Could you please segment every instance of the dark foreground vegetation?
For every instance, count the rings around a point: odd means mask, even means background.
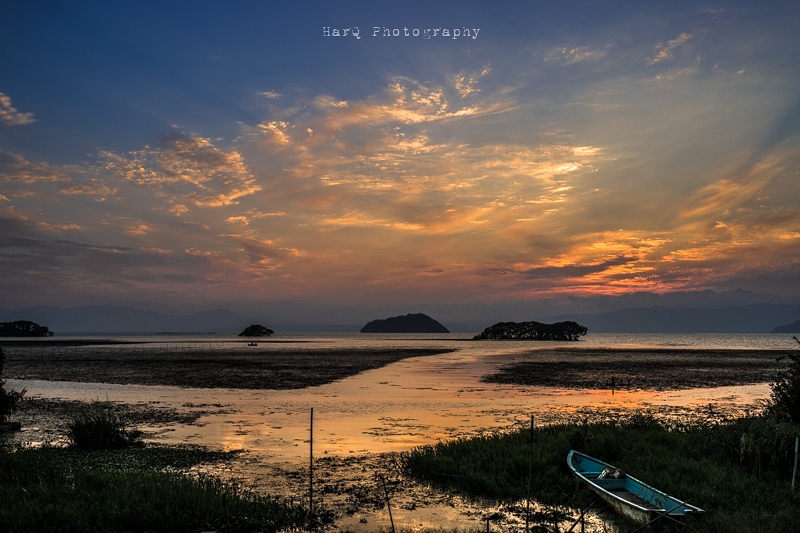
[[[186,474],[195,465],[231,460],[232,454],[193,447],[142,446],[131,431],[103,404],[94,402],[70,421],[67,432],[69,447],[51,447],[0,446],[0,532],[80,532],[95,531],[136,532],[148,531],[171,532],[204,531],[269,532],[306,525],[306,511],[287,502],[246,492],[211,477]]]
[[[460,490],[471,496],[510,501],[532,498],[546,505],[584,508],[594,498],[574,480],[565,461],[569,450],[575,449],[614,465],[664,492],[704,509],[707,513],[691,518],[698,530],[711,533],[772,532],[800,531],[800,495],[792,485],[796,464],[796,440],[800,435],[800,352],[776,354],[789,361],[774,377],[771,396],[761,416],[735,419],[721,422],[700,420],[685,423],[638,414],[611,422],[553,425],[501,435],[463,439],[418,448],[407,454],[407,469],[411,475],[443,487]],[[620,522],[622,531],[638,530],[636,526]]]
[[[18,320],[20,321],[4,322],[0,322],[0,337],[47,337],[55,335],[46,327],[30,321]]]
[[[564,424],[537,428],[533,434],[532,456],[530,430],[521,430],[510,434],[459,440],[417,448],[406,457],[410,474],[443,487],[462,491],[471,496],[510,501],[525,499],[528,486],[529,454],[531,458],[530,496],[546,505],[579,507],[592,499],[583,488],[580,492],[565,462],[569,449],[576,449],[622,468],[643,481],[706,510],[706,514],[695,519],[699,530],[714,533],[800,531],[800,495],[791,488],[795,438],[800,435],[800,429],[789,422],[767,417],[741,419],[724,423],[695,423],[690,425],[662,422],[647,416],[633,416],[626,421],[615,423]],[[634,530],[635,526],[620,522],[621,531]],[[598,502],[595,509],[604,509]]]

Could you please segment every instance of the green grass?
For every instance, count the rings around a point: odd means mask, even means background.
[[[246,532],[253,531],[272,531],[305,525],[305,510],[271,498],[258,497],[211,477],[192,477],[175,471],[198,463],[227,459],[226,454],[191,448],[134,448],[112,451],[88,451],[45,447],[37,449],[2,449],[0,456],[0,531],[12,533],[33,532],[139,532],[151,530],[162,532],[195,532],[205,530]]]
[[[800,500],[791,487],[795,437],[800,435],[800,427],[766,418],[743,419],[722,424],[702,424],[668,427],[649,417],[634,417],[624,422],[581,425],[568,424],[537,428],[533,438],[531,497],[547,505],[575,505],[578,497],[575,481],[565,463],[569,449],[576,449],[615,465],[674,496],[684,499],[708,511],[698,522],[701,530],[711,532],[767,532],[800,531]],[[455,489],[472,496],[502,500],[520,500],[526,498],[530,432],[525,430],[509,434],[458,440],[418,448],[406,455],[406,465],[411,475],[449,489]],[[623,531],[630,526],[620,523]]]
[[[92,402],[75,414],[70,421],[67,428],[67,437],[70,445],[76,448],[86,450],[113,450],[126,448],[130,446],[139,444],[137,432],[132,432],[127,429],[123,421],[105,404],[101,402]]]

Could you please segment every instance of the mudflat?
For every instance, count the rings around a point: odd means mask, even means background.
[[[407,358],[445,353],[446,349],[418,348],[326,348],[322,349],[308,348],[285,350],[268,347],[252,347],[243,346],[226,349],[193,349],[125,350],[117,348],[94,348],[87,350],[76,348],[61,350],[54,348],[9,350],[6,357],[5,378],[17,379],[174,386],[204,388],[261,389],[283,390],[322,385]]]
[[[529,386],[543,386],[573,389],[598,389],[673,390],[755,384],[773,381],[777,373],[786,368],[789,361],[787,355],[797,351],[785,350],[699,349],[637,349],[611,348],[605,349],[560,348],[530,351],[482,378],[483,382]]]

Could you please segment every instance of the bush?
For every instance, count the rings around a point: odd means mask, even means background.
[[[26,390],[18,391],[6,390],[4,387],[6,381],[0,379],[0,422],[5,422],[10,414],[16,410],[19,402],[25,394]],[[2,377],[5,355],[1,347],[0,350],[0,378]]]
[[[139,443],[137,433],[128,431],[120,418],[101,402],[94,402],[73,417],[67,428],[67,436],[70,443],[75,448],[87,450],[109,450],[125,448]]]
[[[789,354],[790,363],[789,367],[785,370],[779,373],[776,380],[771,386],[772,391],[770,407],[769,410],[780,418],[785,418],[791,420],[793,424],[800,424],[800,354]],[[800,344],[800,339],[793,335],[793,339]]]

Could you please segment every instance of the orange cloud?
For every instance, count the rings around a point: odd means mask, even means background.
[[[185,200],[204,207],[217,207],[235,204],[237,200],[261,190],[239,152],[235,150],[222,150],[213,145],[210,140],[200,137],[175,133],[165,138],[160,148],[147,148],[124,156],[108,152],[100,153],[104,170],[112,175],[138,184],[152,187],[164,194]]]

